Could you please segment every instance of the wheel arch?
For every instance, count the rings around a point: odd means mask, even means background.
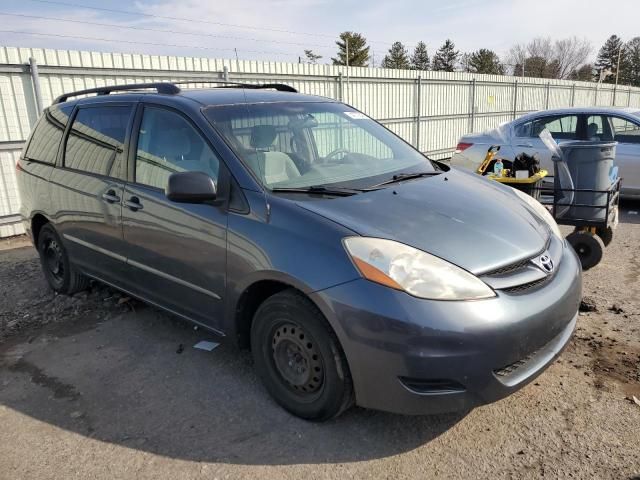
[[[31,220],[31,233],[34,245],[37,249],[38,243],[39,234],[43,226],[50,222],[46,216],[41,213],[36,213]]]

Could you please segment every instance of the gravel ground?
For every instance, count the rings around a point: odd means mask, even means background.
[[[317,425],[291,417],[272,402],[253,373],[250,356],[224,344],[209,353],[191,348],[198,340],[215,340],[210,335],[97,283],[87,292],[71,297],[53,295],[45,284],[35,251],[20,238],[0,243],[0,479],[171,478],[428,478],[437,476],[449,478],[640,478],[640,407],[632,398],[640,398],[640,217],[640,203],[626,203],[618,231],[601,264],[585,274],[585,313],[581,313],[576,333],[564,355],[536,381],[505,400],[464,413],[433,417],[405,417],[355,408],[334,421]]]

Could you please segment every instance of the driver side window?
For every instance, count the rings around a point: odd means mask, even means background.
[[[621,143],[627,143],[640,144],[640,124],[637,124],[625,119],[617,117],[611,117],[611,122],[615,137],[615,140]]]
[[[210,148],[197,130],[182,116],[171,111],[155,107],[145,107],[139,133],[135,166],[135,179],[137,183],[165,190],[171,173],[189,171],[199,171],[207,173],[217,184],[220,161],[217,156]]]

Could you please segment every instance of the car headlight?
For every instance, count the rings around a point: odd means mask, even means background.
[[[345,248],[362,276],[369,280],[395,289],[404,291],[418,298],[438,300],[469,300],[490,298],[495,296],[495,292],[487,285],[472,274],[444,260],[404,244],[392,240],[364,237],[349,237],[344,239]]]
[[[546,222],[553,232],[558,238],[562,240],[563,236],[555,220],[547,208],[538,201],[529,195],[528,195],[523,192],[516,189],[512,189],[516,193],[518,197],[528,204],[541,219]]]

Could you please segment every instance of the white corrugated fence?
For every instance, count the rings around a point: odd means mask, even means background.
[[[39,111],[36,92],[36,83],[39,87],[42,106],[46,107],[61,93],[108,85],[170,80],[190,80],[193,87],[207,87],[198,81],[226,79],[251,83],[278,82],[290,84],[302,92],[335,98],[350,104],[376,119],[424,152],[436,158],[450,157],[460,136],[471,131],[482,131],[531,111],[557,107],[608,105],[640,107],[640,89],[591,83],[491,75],[480,75],[457,72],[451,73],[273,62],[227,60],[203,58],[25,48],[0,47],[0,238],[24,233],[18,217],[19,201],[15,178],[15,165],[24,142],[37,119]],[[37,75],[33,74],[30,58],[37,67]]]

